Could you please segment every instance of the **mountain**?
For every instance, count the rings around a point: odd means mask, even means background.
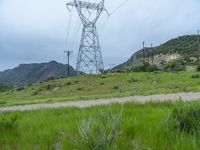
[[[50,78],[67,76],[68,72],[68,65],[66,65],[59,63],[55,61],[50,61],[52,62],[44,63],[40,63],[26,64],[22,64],[17,67],[13,69],[6,70],[2,72],[0,72],[0,83],[3,83],[12,86],[16,87],[20,87],[30,83],[32,83],[49,79]],[[72,76],[76,75],[76,71],[70,66],[70,76]]]
[[[135,53],[125,62],[113,68],[113,70],[125,70],[130,68],[134,66],[142,65],[143,63],[143,54],[145,59],[145,61],[149,60],[148,62],[152,63],[158,66],[158,67],[162,67],[163,62],[165,62],[176,59],[183,59],[187,65],[196,65],[198,62],[198,53],[199,55],[198,48],[198,39],[197,35],[184,35],[186,36],[181,36],[177,38],[170,40],[163,44],[162,44],[159,46],[151,48],[149,47],[144,47],[146,48],[140,50]]]

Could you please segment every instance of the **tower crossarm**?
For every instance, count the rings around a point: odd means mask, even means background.
[[[95,3],[80,1],[75,0],[66,4],[68,5],[66,6],[71,6],[79,8],[82,8],[94,10],[103,10],[104,8],[104,1],[100,2],[99,4]]]

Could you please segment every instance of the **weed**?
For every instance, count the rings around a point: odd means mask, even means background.
[[[140,81],[136,78],[132,77],[128,79],[128,83],[132,83]]]
[[[74,147],[77,147],[77,149],[81,149],[90,150],[90,149],[97,150],[104,150],[108,148],[112,147],[115,142],[115,140],[119,133],[118,128],[120,122],[121,116],[121,114],[116,116],[114,116],[110,113],[102,113],[97,116],[89,118],[90,119],[83,120],[77,124],[78,132],[78,134],[76,135],[70,135],[70,139],[72,140]]]

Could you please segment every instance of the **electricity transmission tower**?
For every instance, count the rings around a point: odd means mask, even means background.
[[[104,68],[104,66],[101,51],[99,40],[96,25],[96,23],[101,14],[104,10],[108,13],[106,9],[104,7],[104,0],[99,1],[94,3],[89,0],[74,0],[68,3],[67,2],[67,7],[70,11],[69,6],[74,7],[75,7],[77,11],[83,25],[81,40],[78,55],[77,62],[76,66],[77,74],[86,73],[91,73],[91,74],[103,72]],[[97,0],[92,0],[95,1]]]

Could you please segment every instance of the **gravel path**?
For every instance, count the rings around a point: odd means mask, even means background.
[[[82,108],[99,105],[105,105],[113,103],[117,103],[134,102],[140,102],[142,103],[150,101],[158,101],[177,100],[181,99],[185,101],[190,101],[200,99],[200,92],[192,92],[188,93],[184,93],[168,94],[151,95],[147,96],[135,96],[120,98],[103,99],[97,100],[93,100],[75,101],[62,102],[52,103],[38,104],[24,105],[5,107],[0,107],[0,112],[19,111],[24,111],[40,109],[51,108],[73,107],[77,107]]]

